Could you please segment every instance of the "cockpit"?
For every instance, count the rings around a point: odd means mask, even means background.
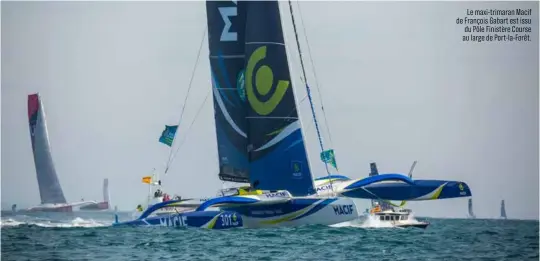
[[[218,196],[226,196],[245,195],[259,195],[263,194],[263,191],[261,190],[255,190],[248,186],[246,186],[242,187],[230,188],[220,190],[220,193],[219,191]]]

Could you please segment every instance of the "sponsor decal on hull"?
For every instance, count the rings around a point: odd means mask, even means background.
[[[349,215],[353,214],[353,212],[354,208],[352,204],[348,204],[350,205],[334,205],[333,208],[335,215],[341,216],[342,215]]]

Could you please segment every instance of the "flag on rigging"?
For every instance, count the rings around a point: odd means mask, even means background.
[[[152,177],[150,176],[146,176],[142,177],[142,182],[148,184],[150,184],[152,179]]]
[[[177,132],[178,125],[170,126],[166,125],[165,128],[165,129],[162,133],[158,141],[171,147],[175,136],[176,130]]]
[[[333,167],[337,169],[337,164],[335,159],[334,150],[332,149],[328,150],[327,150],[320,153],[321,160],[326,163],[330,163]]]

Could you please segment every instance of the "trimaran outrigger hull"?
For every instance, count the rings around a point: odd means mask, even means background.
[[[345,197],[364,199],[404,200],[411,201],[434,200],[472,196],[470,188],[466,183],[457,181],[437,180],[414,180],[402,174],[380,174],[380,175],[359,179],[352,180],[345,176],[337,175],[315,179],[318,195],[336,194]]]

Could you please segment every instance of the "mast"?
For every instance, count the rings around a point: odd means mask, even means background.
[[[288,48],[286,48],[286,44],[288,41],[285,32],[283,32],[283,38],[285,45],[285,51],[287,58],[288,63],[287,63],[290,73],[290,75],[295,75],[295,70],[294,70],[290,60],[291,54]],[[300,115],[300,111],[297,111],[298,115],[299,123],[303,134],[302,137],[304,144],[306,143],[305,139],[304,126],[303,122],[300,120],[301,116]],[[310,169],[312,169],[311,165],[311,161],[309,161],[309,152],[306,146],[305,151],[308,159],[307,163]],[[294,95],[295,106],[299,106],[300,102],[297,96],[298,95]],[[285,27],[283,19],[281,19],[280,22],[282,27]],[[278,3],[278,8],[280,13],[280,15],[282,11]],[[291,80],[292,82],[292,77]],[[294,88],[293,91],[294,93]]]
[[[320,147],[322,153],[324,151],[324,147],[323,142],[315,112],[310,88],[308,82],[307,76],[305,70],[301,48],[299,41],[293,10],[291,0],[288,1],[288,2],[291,15],[292,23],[295,35],[295,38],[299,54],[302,73],[306,85],[306,89],[312,115],[317,134]],[[328,163],[324,162],[327,175],[331,175],[328,168]],[[333,189],[331,179],[330,181],[332,191]]]

